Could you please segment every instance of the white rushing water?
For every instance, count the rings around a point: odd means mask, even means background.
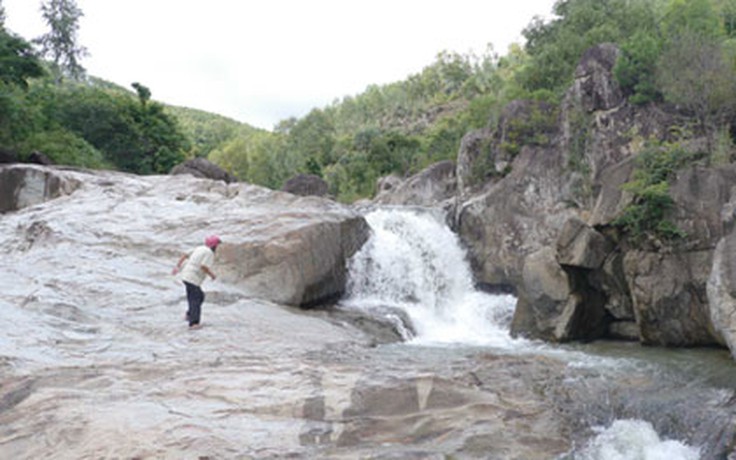
[[[365,216],[373,231],[371,239],[350,262],[350,276],[348,282],[348,296],[343,304],[355,308],[403,312],[411,321],[415,334],[410,341],[414,343],[455,343],[504,347],[512,347],[515,342],[507,332],[516,301],[511,295],[490,295],[476,290],[465,254],[456,235],[442,222],[429,213],[392,210],[377,210]]]
[[[678,441],[672,440],[662,440],[650,423],[640,420],[617,420],[610,427],[598,429],[599,434],[589,442],[582,451],[574,456],[574,460],[700,460],[700,455],[698,449],[686,445]]]

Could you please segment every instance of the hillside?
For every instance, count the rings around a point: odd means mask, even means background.
[[[676,105],[690,119],[677,128],[685,135],[706,130],[709,150],[720,149],[719,161],[729,162],[736,106],[736,72],[731,64],[736,52],[736,4],[731,0],[636,0],[573,0],[557,3],[550,20],[533,20],[523,32],[524,46],[513,46],[502,56],[490,47],[481,55],[442,51],[422,71],[392,84],[370,86],[360,94],[341,97],[327,107],[315,108],[304,117],[282,120],[271,133],[197,110],[166,107],[152,98],[151,90],[140,84],[135,93],[102,87],[55,88],[48,76],[39,78],[28,44],[4,32],[12,60],[22,61],[27,72],[0,74],[5,97],[0,98],[0,148],[17,153],[21,160],[37,149],[47,154],[54,162],[97,168],[111,168],[142,174],[165,173],[185,158],[205,155],[241,180],[277,189],[298,172],[318,175],[327,182],[331,195],[344,202],[374,196],[377,178],[389,175],[405,177],[439,161],[456,159],[462,137],[472,130],[495,126],[507,104],[515,100],[543,101],[559,112],[564,93],[573,80],[575,66],[585,50],[600,43],[614,43],[622,50],[612,71],[626,98],[636,105],[662,102]],[[519,146],[519,139],[509,137],[506,148],[513,153]],[[513,134],[535,137],[533,125],[528,132]],[[476,171],[480,175],[497,175],[497,171]],[[543,142],[543,132],[536,141]]]

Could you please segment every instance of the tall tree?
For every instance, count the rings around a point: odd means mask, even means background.
[[[50,29],[48,33],[33,41],[41,46],[42,54],[51,59],[53,68],[59,83],[64,76],[77,80],[84,78],[85,70],[79,61],[88,54],[86,48],[77,43],[77,34],[79,27],[79,21],[83,13],[74,0],[45,0],[41,5],[42,16]]]
[[[5,12],[4,7],[2,4],[2,0],[0,0],[0,27],[4,27],[5,19]]]

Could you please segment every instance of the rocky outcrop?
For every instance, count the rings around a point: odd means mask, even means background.
[[[326,196],[328,193],[328,184],[321,177],[311,174],[299,174],[289,179],[282,188],[283,191],[301,196]]]
[[[554,129],[546,125],[532,133],[524,131],[536,114],[546,114],[544,106],[533,110],[529,103],[511,103],[495,127],[470,133],[463,140],[458,160],[459,206],[456,223],[479,283],[515,286],[519,299],[511,330],[517,335],[560,341],[604,337],[637,340],[647,344],[671,346],[697,346],[736,342],[733,308],[729,254],[729,223],[722,223],[722,210],[730,210],[736,167],[709,168],[696,165],[679,171],[670,183],[670,195],[675,203],[668,217],[686,236],[671,243],[654,238],[634,243],[614,223],[633,198],[622,186],[633,178],[637,157],[647,139],[668,141],[680,116],[656,106],[635,107],[628,104],[612,74],[619,50],[605,43],[585,52],[575,74],[575,82],[564,99]],[[697,153],[703,144],[696,137],[680,145]],[[509,145],[518,147],[518,154],[509,153]]]
[[[139,177],[110,172],[81,172],[27,165],[0,167],[0,201],[6,213],[79,189],[64,202],[65,217],[55,218],[48,210],[44,219],[19,227],[18,247],[34,247],[45,242],[123,247],[156,246],[156,251],[168,252],[173,260],[196,245],[209,233],[218,233],[224,242],[218,250],[218,272],[223,280],[246,289],[252,296],[287,305],[312,306],[333,300],[341,295],[345,288],[347,259],[353,255],[368,238],[369,230],[365,220],[351,209],[327,199],[297,196],[247,184],[232,184],[183,176],[157,177]],[[66,236],[65,223],[70,217],[87,223],[73,236]],[[89,254],[90,259],[106,260],[110,254]],[[156,232],[151,232],[149,222],[156,222]]]
[[[0,167],[0,213],[10,212],[70,194],[81,185],[80,181],[68,177],[56,170],[29,166],[30,165],[9,165]]]
[[[215,164],[204,158],[198,158],[200,157],[188,160],[176,166],[171,170],[170,174],[175,175],[188,174],[198,178],[206,178],[216,180],[220,180],[229,183],[236,182],[237,180],[234,176],[229,173]]]
[[[433,165],[404,181],[398,182],[394,176],[389,176],[380,181],[378,194],[373,201],[378,204],[393,204],[423,206],[437,206],[448,210],[453,204],[457,189],[456,172],[455,163],[448,160]]]
[[[510,173],[483,193],[467,200],[459,210],[458,231],[463,241],[469,248],[471,263],[480,282],[492,285],[521,285],[521,276],[525,258],[546,246],[553,245],[563,224],[577,213],[558,195],[568,189],[569,181],[559,155],[554,150],[544,147],[524,146],[514,162]]]
[[[601,44],[587,50],[583,55],[580,62],[575,71],[572,92],[577,95],[576,99],[580,102],[583,109],[587,112],[604,111],[620,107],[624,102],[624,95],[615,79],[611,78],[611,74],[620,53],[618,47],[613,44]]]

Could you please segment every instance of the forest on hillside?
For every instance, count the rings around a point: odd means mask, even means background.
[[[602,42],[616,43],[622,51],[614,73],[632,104],[668,103],[690,117],[693,123],[682,129],[706,133],[718,161],[730,162],[736,113],[736,0],[561,0],[555,3],[552,20],[533,19],[523,32],[526,42],[499,54],[491,46],[481,55],[443,51],[420,72],[392,84],[370,86],[361,94],[341,97],[327,107],[315,108],[304,117],[283,120],[268,132],[220,116],[191,109],[172,107],[153,101],[150,88],[135,82],[128,90],[86,75],[81,64],[86,51],[76,40],[77,19],[83,14],[72,0],[46,0],[42,12],[50,33],[30,42],[6,29],[0,0],[0,150],[25,158],[33,151],[42,151],[55,162],[93,168],[111,168],[142,174],[165,173],[184,159],[199,156],[211,159],[241,180],[277,189],[297,172],[320,175],[329,184],[330,194],[345,202],[373,195],[377,178],[393,173],[404,178],[439,160],[455,159],[462,137],[471,130],[494,125],[506,104],[518,98],[558,104],[572,81],[574,69],[585,49]]]

